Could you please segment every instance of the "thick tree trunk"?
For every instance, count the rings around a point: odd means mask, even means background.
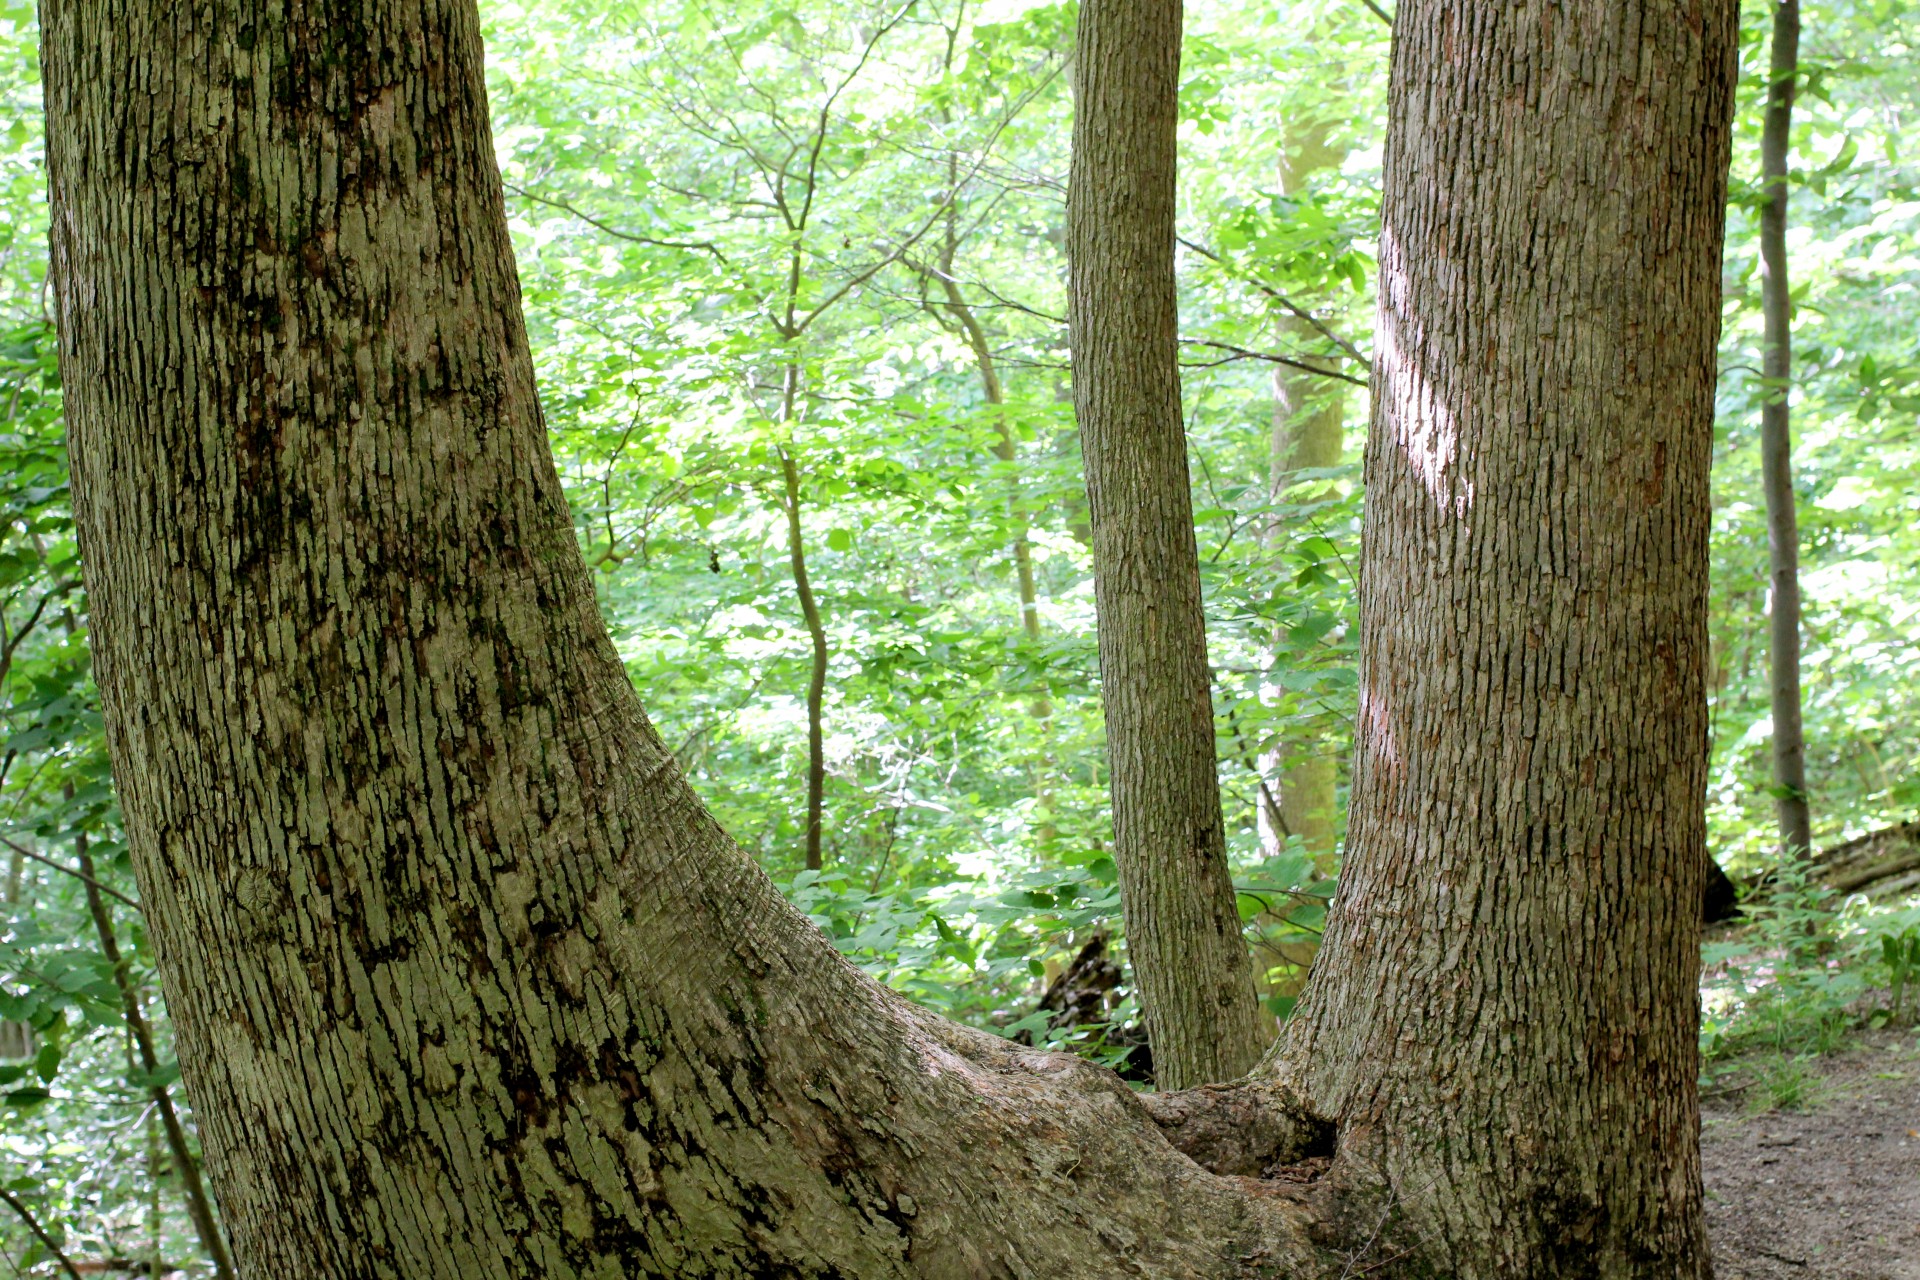
[[[1141,1099],[1104,1070],[954,1026],[908,1004],[850,967],[712,823],[645,718],[600,620],[543,433],[486,119],[476,14],[470,0],[376,0],[286,11],[226,0],[46,0],[43,35],[63,370],[99,683],[143,903],[238,1274],[340,1280],[703,1277],[1333,1278],[1363,1274],[1701,1275],[1691,1101],[1691,927],[1670,905],[1700,863],[1697,722],[1707,397],[1732,13],[1649,16],[1645,62],[1626,59],[1588,0],[1566,46],[1533,9],[1489,9],[1463,44],[1477,75],[1513,72],[1538,98],[1438,93],[1440,158],[1475,137],[1493,193],[1544,179],[1551,199],[1434,205],[1423,171],[1390,161],[1388,351],[1374,464],[1381,535],[1370,544],[1361,835],[1320,977],[1280,1070],[1344,1129],[1331,1174],[1260,1172],[1324,1148],[1330,1132],[1273,1079]],[[1452,307],[1442,242],[1456,262],[1504,282],[1497,307]],[[1548,93],[1559,48],[1621,73],[1563,101]],[[1401,53],[1398,130],[1426,134],[1406,104],[1430,67]],[[1530,280],[1521,247],[1567,245]],[[1620,293],[1584,291],[1598,258]],[[1533,151],[1551,124],[1582,145]]]
[[[1168,1144],[1136,1095],[1105,1070],[957,1027],[913,1007],[849,966],[714,825],[644,716],[599,618],[542,428],[487,122],[476,13],[470,0],[378,0],[288,11],[229,0],[179,4],[48,0],[44,36],[62,354],[98,671],[129,839],[208,1164],[242,1277],[428,1278],[1167,1276],[1323,1274],[1299,1199],[1208,1174]]]
[[[1182,12],[1180,0],[1089,0],[1080,12],[1075,57],[1075,117],[1067,212],[1074,399],[1085,462],[1092,534],[1102,698],[1106,718],[1116,851],[1129,960],[1153,1047],[1156,1081],[1167,1089],[1236,1077],[1253,1065],[1271,1037],[1272,1025],[1259,1011],[1227,861],[1216,768],[1213,711],[1178,373],[1174,246],[1175,140]]]
[[[1810,812],[1806,784],[1801,688],[1800,600],[1796,501],[1792,480],[1790,414],[1792,308],[1785,236],[1789,201],[1788,173],[1791,115],[1796,90],[1800,16],[1798,0],[1774,0],[1770,56],[1770,75],[1762,142],[1764,202],[1760,209],[1766,399],[1762,409],[1762,466],[1770,561],[1769,652],[1774,787],[1783,850],[1804,855],[1811,852]]]
[[[1362,665],[1354,782],[1339,904],[1282,1052],[1314,1108],[1339,1123],[1341,1158],[1374,1163],[1441,1275],[1707,1276],[1697,1139],[1697,925],[1703,867],[1708,477],[1735,31],[1733,4],[1594,0],[1488,8],[1402,0],[1393,60],[1361,591]]]

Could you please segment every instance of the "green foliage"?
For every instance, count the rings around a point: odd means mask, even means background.
[[[1702,1048],[1707,1059],[1721,1058],[1758,1045],[1782,1054],[1828,1051],[1837,1045],[1853,1019],[1849,1008],[1866,990],[1865,979],[1849,953],[1842,953],[1832,893],[1818,882],[1805,858],[1782,862],[1761,896],[1749,899],[1744,908],[1754,925],[1734,940],[1706,946],[1704,959],[1708,975],[1703,984]]]
[[[1881,957],[1884,964],[1890,993],[1889,1010],[1890,1020],[1899,1020],[1905,1016],[1905,999],[1908,986],[1920,975],[1920,929],[1908,928],[1898,934],[1888,931],[1880,935]]]

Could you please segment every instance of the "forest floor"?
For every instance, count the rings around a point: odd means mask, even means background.
[[[1800,1061],[1753,1054],[1719,1077],[1703,1106],[1703,1151],[1708,1223],[1718,1280],[1920,1280],[1920,1036],[1912,1029],[1863,1032],[1842,1052]],[[1762,1109],[1764,1103],[1792,1100],[1793,1108]]]

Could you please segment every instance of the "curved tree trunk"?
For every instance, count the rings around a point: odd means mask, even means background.
[[[1385,1275],[1395,1238],[1425,1274],[1700,1275],[1686,974],[1692,931],[1669,907],[1699,831],[1698,741],[1681,742],[1698,677],[1707,387],[1732,13],[1715,10],[1696,42],[1678,12],[1659,18],[1617,171],[1580,165],[1578,174],[1637,173],[1685,157],[1658,218],[1652,186],[1592,186],[1500,209],[1558,210],[1576,232],[1621,203],[1645,213],[1610,261],[1636,329],[1568,318],[1581,360],[1634,373],[1615,402],[1568,381],[1475,383],[1481,344],[1460,348],[1432,309],[1439,256],[1389,257],[1397,350],[1383,370],[1378,538],[1370,544],[1363,830],[1293,1054],[1279,1063],[1344,1130],[1332,1174],[1312,1184],[1256,1176],[1324,1145],[1328,1131],[1271,1079],[1141,1099],[1105,1070],[957,1027],[912,1006],[850,967],[712,823],[647,721],[602,625],[543,433],[486,119],[476,13],[470,0],[373,0],[291,11],[228,0],[46,0],[43,32],[62,358],[99,684],[142,899],[238,1274],[341,1280],[562,1280],[574,1277],[1260,1278]],[[1508,280],[1497,311],[1510,373],[1563,373],[1537,329],[1548,301],[1586,302],[1564,264]],[[1478,502],[1443,520],[1404,473],[1425,405],[1457,408],[1452,470]],[[1433,248],[1411,174],[1395,161],[1388,244]],[[1542,121],[1524,110],[1505,147],[1486,143],[1496,186],[1560,172],[1511,149]],[[1613,484],[1630,415],[1666,445],[1624,499]],[[1504,729],[1497,775],[1473,717],[1434,720],[1454,689]],[[1539,387],[1540,439],[1515,438],[1502,390]],[[1499,7],[1476,31],[1540,38],[1540,13]],[[1588,1234],[1558,1273],[1540,1262],[1544,1230]],[[1461,204],[1444,211],[1456,261],[1478,253]],[[1497,141],[1491,96],[1459,110]],[[1525,612],[1563,586],[1575,610]],[[1416,371],[1448,398],[1405,398]],[[1580,100],[1548,120],[1606,120]],[[1575,235],[1581,262],[1615,242]],[[1503,236],[1485,263],[1521,263]],[[1380,1222],[1398,1204],[1416,1234]],[[1460,612],[1477,584],[1490,612]]]
[[[1174,255],[1175,140],[1182,11],[1180,0],[1089,0],[1080,11],[1074,66],[1075,115],[1068,199],[1069,313],[1073,345],[1074,401],[1085,461],[1092,536],[1102,695],[1108,735],[1116,855],[1130,964],[1151,1039],[1156,1082],[1172,1089],[1236,1077],[1253,1065],[1271,1037],[1272,1025],[1259,1011],[1226,856],[1216,765],[1213,711],[1179,383]]]
[[[181,5],[49,0],[44,31],[62,350],[99,676],[129,839],[208,1162],[241,1275],[325,1277],[1080,1277],[1209,1275],[1250,1254],[1313,1273],[1297,1205],[1206,1173],[1168,1145],[1136,1096],[1107,1071],[950,1025],[884,990],[844,961],[711,821],[646,720],[599,617],[540,421],[487,116],[472,0],[376,0],[291,11],[226,0]]]
[[[1313,1107],[1340,1125],[1340,1155],[1381,1169],[1400,1212],[1446,1276],[1707,1276],[1697,1141],[1697,925],[1703,868],[1708,476],[1735,33],[1733,4],[1592,0],[1491,9],[1402,0],[1393,59],[1361,589],[1361,679],[1354,782],[1339,904],[1282,1052]]]

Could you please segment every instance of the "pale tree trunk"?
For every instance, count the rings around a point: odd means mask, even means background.
[[[1102,1069],[955,1026],[908,1004],[847,964],[711,821],[647,721],[603,627],[544,437],[488,131],[474,5],[390,0],[263,14],[237,2],[47,0],[43,33],[63,373],[98,676],[135,870],[238,1275],[326,1280],[570,1280],[575,1277],[1156,1278],[1319,1280],[1385,1273],[1397,1239],[1421,1274],[1491,1276],[1490,1250],[1538,1263],[1542,1225],[1588,1235],[1558,1275],[1700,1275],[1692,1133],[1689,995],[1675,979],[1692,937],[1661,884],[1694,873],[1669,850],[1699,837],[1699,741],[1680,743],[1699,675],[1706,421],[1731,12],[1652,21],[1644,66],[1601,37],[1576,44],[1624,98],[1619,170],[1592,163],[1601,113],[1580,100],[1494,127],[1505,98],[1464,104],[1498,187],[1544,171],[1513,143],[1568,120],[1589,149],[1553,152],[1594,182],[1684,156],[1679,182],[1567,188],[1571,202],[1425,205],[1463,259],[1517,265],[1508,236],[1467,220],[1475,209],[1557,211],[1574,233],[1669,196],[1624,239],[1575,236],[1577,263],[1610,252],[1630,328],[1570,293],[1583,359],[1634,373],[1619,404],[1568,382],[1481,380],[1481,347],[1437,330],[1430,282],[1388,255],[1398,333],[1418,367],[1388,355],[1381,437],[1405,465],[1406,380],[1416,368],[1461,416],[1448,481],[1473,481],[1480,504],[1436,524],[1424,489],[1379,461],[1384,528],[1368,578],[1370,805],[1310,1011],[1282,1071],[1315,1091],[1316,1119],[1271,1079],[1142,1099]],[[1509,373],[1570,372],[1539,339],[1547,289],[1511,275],[1497,307],[1439,314],[1498,317]],[[1622,500],[1609,459],[1630,416],[1666,448]],[[1326,1145],[1331,1119],[1344,1126],[1332,1173],[1312,1184],[1248,1176]],[[1553,584],[1587,608],[1542,615],[1541,651],[1498,623]],[[1471,66],[1493,33],[1542,40],[1540,12],[1498,8],[1461,41]],[[1545,388],[1539,437],[1514,436],[1499,388]],[[1390,243],[1432,234],[1407,215],[1409,174],[1391,164]],[[1483,728],[1504,718],[1516,769],[1489,780]],[[1451,669],[1485,715],[1433,721]],[[1512,563],[1522,539],[1552,528],[1547,560]],[[1410,85],[1436,69],[1401,57],[1400,129]],[[1568,817],[1528,844],[1503,823]],[[1432,638],[1402,684],[1385,664]],[[1493,604],[1467,619],[1458,602],[1476,584]],[[1585,683],[1558,682],[1577,640]],[[1442,559],[1447,534],[1486,557]],[[1509,667],[1474,666],[1500,640]]]
[[[1182,12],[1180,0],[1090,0],[1080,11],[1074,66],[1075,112],[1067,212],[1074,401],[1085,462],[1092,537],[1102,696],[1107,729],[1115,844],[1129,960],[1151,1041],[1156,1082],[1167,1089],[1238,1077],[1256,1062],[1273,1029],[1258,1007],[1229,871],[1216,770],[1213,710],[1179,382],[1174,254],[1175,140]]]
[[[1763,369],[1767,382],[1762,413],[1762,464],[1770,563],[1770,685],[1772,728],[1773,779],[1783,850],[1803,856],[1811,851],[1810,811],[1806,785],[1801,686],[1800,599],[1796,500],[1792,480],[1790,414],[1792,304],[1785,237],[1789,204],[1788,159],[1792,107],[1796,92],[1800,15],[1798,0],[1776,0],[1773,7],[1769,84],[1762,138],[1763,200],[1760,210],[1764,339]]]
[[[1361,683],[1348,840],[1338,907],[1282,1052],[1314,1107],[1340,1123],[1340,1155],[1382,1169],[1401,1212],[1445,1276],[1707,1276],[1697,1138],[1697,921],[1703,865],[1708,476],[1736,22],[1733,4],[1586,0],[1493,7],[1401,0],[1393,57],[1361,587]]]
[[[1337,761],[1331,744],[1316,740],[1282,739],[1262,755],[1262,775],[1275,781],[1262,791],[1257,817],[1263,848],[1276,853],[1288,836],[1298,836],[1323,870],[1330,871],[1337,841]],[[1274,406],[1270,444],[1269,502],[1279,503],[1299,470],[1337,467],[1342,459],[1346,395],[1344,383],[1314,376],[1289,366],[1273,367]],[[1281,191],[1289,196],[1304,191],[1313,174],[1338,167],[1345,150],[1333,142],[1331,127],[1322,121],[1288,127],[1281,167]],[[1277,321],[1281,350],[1295,349],[1319,337],[1307,320],[1289,313]],[[1268,523],[1266,542],[1272,546],[1286,533],[1284,522],[1277,517]]]

